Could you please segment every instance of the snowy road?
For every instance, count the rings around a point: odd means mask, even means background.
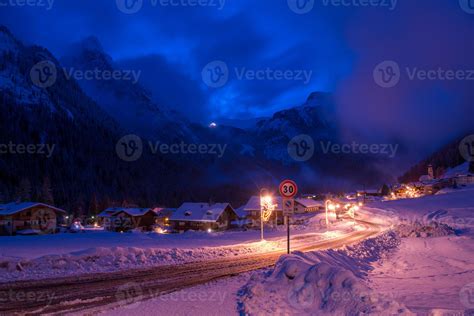
[[[283,249],[262,254],[219,259],[202,262],[189,263],[178,265],[163,266],[152,268],[131,270],[118,273],[106,273],[37,281],[24,281],[6,284],[0,284],[0,293],[5,293],[6,298],[0,298],[0,314],[25,313],[37,314],[50,313],[78,312],[98,306],[132,304],[139,301],[223,277],[234,275],[274,265],[280,256],[285,253]],[[377,224],[366,222],[358,222],[362,229],[339,235],[323,241],[314,239],[310,236],[297,237],[293,242],[292,250],[306,251],[336,248],[355,243],[374,236],[383,231],[384,227]]]

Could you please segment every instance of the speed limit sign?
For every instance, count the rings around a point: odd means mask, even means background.
[[[285,198],[293,198],[297,193],[298,188],[295,182],[291,180],[285,180],[280,184],[279,189],[280,195]]]

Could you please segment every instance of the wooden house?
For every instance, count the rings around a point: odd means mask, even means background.
[[[218,203],[214,204],[204,203],[184,203],[173,213],[169,219],[170,224],[176,231],[183,232],[189,230],[199,230],[214,231],[225,230],[231,227],[232,222],[236,220],[238,216],[235,211],[229,203]]]
[[[55,233],[59,219],[67,213],[63,210],[50,205],[34,202],[12,202],[14,203],[0,204],[0,235],[33,234],[42,234]]]

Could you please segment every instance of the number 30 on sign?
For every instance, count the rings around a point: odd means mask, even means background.
[[[279,191],[281,196],[287,198],[292,198],[296,195],[298,190],[297,186],[295,182],[291,180],[286,180],[282,182],[279,187]]]

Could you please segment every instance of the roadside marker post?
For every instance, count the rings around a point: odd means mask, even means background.
[[[296,195],[298,190],[297,186],[295,182],[291,180],[285,180],[280,184],[279,189],[280,194],[282,197],[282,202],[283,214],[285,217],[287,224],[287,253],[290,254],[290,218],[294,213],[294,209],[295,205],[294,198]]]

